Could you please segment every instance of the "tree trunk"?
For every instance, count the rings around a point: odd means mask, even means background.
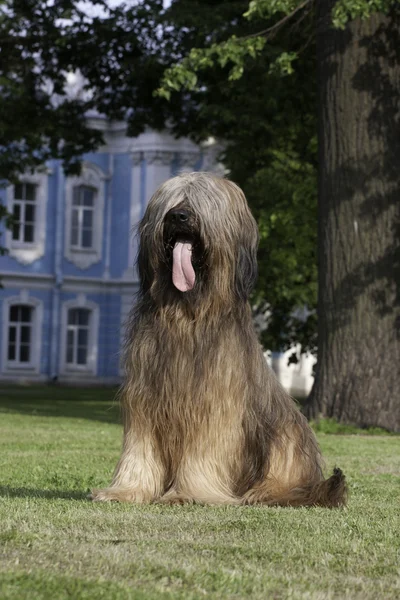
[[[400,431],[400,245],[400,11],[397,6],[388,16],[377,14],[364,21],[356,20],[349,24],[344,31],[334,30],[331,24],[331,10],[336,0],[317,0],[317,56],[319,76],[319,326],[318,363],[315,383],[307,407],[309,417],[325,416],[361,426],[377,426],[396,431]]]

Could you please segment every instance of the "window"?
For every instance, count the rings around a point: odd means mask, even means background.
[[[88,300],[84,294],[80,294],[74,299],[68,300],[62,303],[61,312],[60,366],[60,374],[70,378],[84,377],[89,374],[96,375],[97,371],[99,323],[100,311],[98,304]]]
[[[42,257],[45,251],[46,229],[46,208],[48,192],[48,178],[51,173],[47,168],[42,171],[21,176],[19,183],[7,187],[7,209],[13,216],[14,221],[11,229],[6,229],[6,245],[9,251],[9,255],[23,265],[30,264]]]
[[[33,313],[34,309],[30,306],[21,304],[9,306],[8,348],[7,357],[9,365],[25,365],[31,362],[32,349],[31,347],[32,339]]]
[[[72,215],[71,216],[71,246],[75,249],[92,249],[93,245],[93,230],[96,189],[83,185],[73,187]]]
[[[34,243],[34,232],[36,212],[36,185],[32,183],[20,183],[14,186],[13,216],[14,220],[12,234],[12,240],[24,243]]]
[[[104,233],[103,229],[106,183],[106,175],[98,166],[92,163],[83,162],[81,175],[74,177],[67,177],[65,181],[65,221],[64,256],[80,269],[85,269],[101,261],[103,248]]]
[[[88,362],[89,339],[90,327],[90,309],[75,308],[68,311],[67,339],[66,358],[67,365],[74,366],[87,366]]]
[[[1,313],[1,321],[3,325],[1,338],[0,371],[5,374],[13,374],[40,375],[43,316],[43,303],[37,298],[29,294],[27,290],[22,290],[18,296],[11,296],[3,298]]]

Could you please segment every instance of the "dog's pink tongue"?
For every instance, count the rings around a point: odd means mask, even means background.
[[[176,242],[173,252],[173,262],[172,277],[173,283],[178,290],[185,292],[193,288],[195,281],[195,274],[191,260],[192,249],[191,244],[188,243]]]

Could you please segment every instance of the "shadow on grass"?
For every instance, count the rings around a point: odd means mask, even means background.
[[[7,386],[0,388],[0,413],[5,413],[27,415],[43,417],[60,417],[86,419],[110,423],[120,423],[119,407],[116,398],[117,388],[77,388],[53,386]]]
[[[22,488],[15,488],[7,486],[0,486],[0,497],[7,498],[31,498],[54,499],[82,500],[87,498],[89,492],[85,492],[56,490],[44,490],[21,487]]]

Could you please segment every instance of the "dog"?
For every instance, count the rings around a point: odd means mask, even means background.
[[[123,447],[110,487],[92,492],[92,500],[146,503],[261,504],[272,506],[314,506],[339,507],[346,503],[346,481],[341,469],[335,469],[331,478],[323,479],[321,454],[310,426],[267,364],[253,326],[249,297],[257,278],[258,229],[242,190],[231,181],[206,173],[197,172],[179,175],[163,183],[151,199],[139,227],[140,243],[137,263],[141,288],[130,318],[125,351],[126,379],[121,391],[121,400],[124,430]]]

